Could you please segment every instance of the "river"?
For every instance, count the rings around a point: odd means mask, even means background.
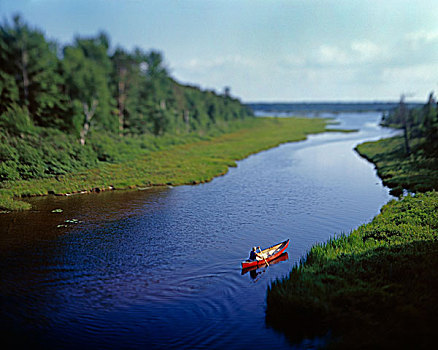
[[[241,161],[225,175],[205,184],[136,191],[117,191],[66,197],[51,196],[32,199],[34,210],[28,212],[0,214],[0,286],[1,314],[0,325],[3,332],[3,341],[48,349],[144,349],[201,349],[264,347],[282,349],[307,347],[312,343],[290,344],[284,335],[265,325],[266,290],[271,281],[286,275],[315,242],[323,242],[335,234],[346,233],[373,218],[391,197],[376,175],[373,165],[358,156],[352,149],[359,143],[392,135],[393,131],[379,127],[380,112],[333,114],[342,127],[361,130],[353,133],[332,132],[310,136],[306,141],[286,144],[251,156]],[[288,259],[250,273],[241,274],[240,261],[247,257],[252,246],[268,246],[289,237]]]

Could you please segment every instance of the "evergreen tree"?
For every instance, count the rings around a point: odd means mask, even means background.
[[[4,111],[15,103],[27,107],[29,113],[35,124],[42,126],[55,126],[59,128],[66,128],[69,121],[65,121],[67,106],[67,99],[63,95],[61,89],[63,81],[58,69],[59,61],[56,55],[56,45],[47,42],[41,32],[30,28],[22,22],[21,17],[15,16],[12,25],[4,23],[0,28],[0,45],[1,49],[0,60],[0,67],[2,80],[0,93],[1,103],[0,110]]]

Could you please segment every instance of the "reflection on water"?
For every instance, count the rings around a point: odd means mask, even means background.
[[[242,269],[242,270],[241,274],[244,275],[248,273],[249,272],[250,277],[255,281],[256,281],[261,277],[258,277],[266,271],[268,266],[265,262],[261,265],[255,266],[247,268]],[[269,266],[277,264],[283,261],[285,261],[289,259],[287,251],[275,259],[269,262]]]
[[[65,197],[49,197],[33,199],[36,210],[24,213],[0,214],[0,298],[2,310],[0,324],[8,338],[29,345],[42,345],[46,348],[242,348],[253,345],[286,348],[292,347],[282,335],[265,326],[264,317],[266,288],[273,279],[284,277],[314,243],[324,241],[335,233],[346,232],[371,219],[391,197],[376,176],[372,166],[353,152],[352,148],[360,142],[389,135],[391,131],[378,128],[379,114],[373,113],[336,115],[342,126],[362,129],[355,134],[329,133],[312,136],[305,142],[287,144],[252,156],[242,161],[226,175],[206,184],[139,191],[113,192]],[[240,265],[252,246],[268,246],[287,238],[291,239],[287,259],[242,276]],[[59,214],[51,211],[58,208],[63,209]],[[67,222],[75,218],[79,223]]]

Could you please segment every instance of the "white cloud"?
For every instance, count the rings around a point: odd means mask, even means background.
[[[412,32],[405,35],[406,40],[410,42],[427,42],[438,41],[438,30],[434,31],[430,31],[422,30],[420,31]]]
[[[258,55],[232,54],[209,58],[198,57],[181,61],[176,67],[177,75],[183,81],[201,84],[205,88],[219,89],[224,86],[231,86],[236,96],[245,96],[245,101],[266,100],[302,100],[310,97],[314,100],[397,99],[400,93],[413,91],[418,98],[426,96],[429,90],[436,89],[438,82],[438,61],[434,60],[436,53],[434,41],[438,36],[432,33],[416,32],[409,35],[402,35],[398,40],[386,41],[369,38],[355,39],[345,42],[321,43],[312,47],[304,47],[286,52],[279,52],[275,58]]]
[[[244,67],[248,68],[256,66],[256,62],[240,55],[229,55],[221,57],[217,57],[210,59],[205,58],[203,59],[197,58],[193,58],[187,61],[178,64],[177,69],[191,70],[195,71],[200,70],[209,70],[231,66]]]
[[[358,58],[362,61],[367,61],[377,59],[381,57],[384,53],[384,50],[380,47],[374,43],[368,40],[365,40],[361,41],[356,41],[352,42],[351,47],[352,51],[360,57]]]
[[[360,41],[354,41],[345,47],[340,47],[326,44],[319,46],[315,53],[313,55],[313,61],[319,65],[326,66],[353,66],[365,63],[376,63],[388,58],[386,52],[386,50],[369,40],[364,40]]]
[[[316,61],[321,64],[336,65],[343,65],[351,63],[351,58],[348,53],[337,47],[328,45],[322,45],[317,49],[317,54]]]

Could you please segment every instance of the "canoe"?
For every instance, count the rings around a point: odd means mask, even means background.
[[[266,264],[263,260],[263,263],[258,265],[259,266],[254,266],[246,268],[242,268],[241,273],[241,275],[244,275],[249,272],[252,273],[261,269],[264,267],[266,267]],[[269,266],[271,266],[281,262],[286,261],[290,258],[289,257],[287,252],[284,252],[279,256],[270,261],[269,262]]]
[[[265,259],[257,258],[257,260],[251,260],[247,259],[247,260],[241,262],[242,268],[242,269],[246,269],[251,267],[258,266],[275,259],[278,257],[285,251],[289,244],[289,239],[286,240],[269,247],[262,250],[262,251],[258,253],[263,256]]]

